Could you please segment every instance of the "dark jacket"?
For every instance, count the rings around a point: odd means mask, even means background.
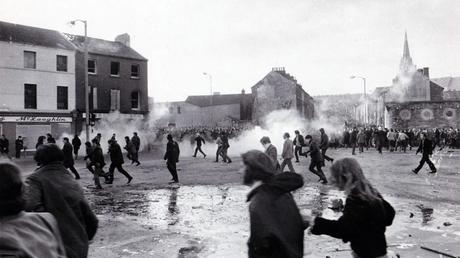
[[[416,153],[418,153],[422,152],[423,155],[432,155],[433,151],[433,145],[432,141],[426,138],[422,141],[420,141],[420,143]]]
[[[58,223],[59,229],[65,246],[66,252],[68,258],[87,258],[89,241],[94,237],[98,226],[98,219],[91,210],[85,198],[81,187],[59,161],[39,168],[27,178],[25,194],[26,206],[26,211],[42,211],[49,212],[54,215]]]
[[[86,151],[87,151],[87,155],[85,158],[85,159],[89,158],[92,164],[93,163],[98,163],[103,167],[105,166],[105,162],[104,157],[102,150],[100,146],[92,146],[91,148],[87,148]]]
[[[139,151],[140,147],[140,138],[137,136],[133,136],[131,139],[131,141],[135,147],[136,151]]]
[[[347,198],[342,217],[337,220],[329,220],[318,217],[315,220],[311,233],[317,235],[324,234],[341,239],[345,242],[350,242],[352,250],[360,257],[378,257],[386,254],[387,245],[385,237],[385,233],[386,227],[391,225],[395,215],[395,211],[391,205],[382,198],[378,201],[370,202],[359,197],[352,192]]]
[[[16,139],[15,142],[15,148],[16,150],[20,150],[23,149],[24,145],[24,143],[22,139]]]
[[[165,155],[164,156],[164,160],[168,160],[170,162],[178,162],[179,160],[180,151],[179,146],[176,141],[168,141]]]
[[[309,154],[312,162],[321,162],[323,161],[323,157],[322,156],[321,151],[318,146],[316,142],[317,141],[312,140],[310,143],[310,147],[309,151],[306,152],[306,154]]]
[[[325,149],[325,148],[327,149],[329,145],[329,138],[327,134],[326,133],[322,133],[321,136],[319,147],[321,149]]]
[[[67,168],[74,165],[73,150],[73,146],[69,143],[65,143],[62,150],[64,153],[64,159],[63,163],[66,168]]]
[[[248,252],[250,258],[259,258],[281,257],[286,258],[303,257],[304,228],[304,224],[298,208],[290,192],[303,186],[303,180],[301,176],[295,173],[282,173],[274,176],[271,182],[262,184],[249,193],[247,201],[250,201],[249,209],[250,217],[250,236],[248,244],[249,249]]]
[[[294,138],[293,143],[295,147],[297,144],[297,140],[298,142],[298,144],[301,146],[305,146],[304,136],[303,138],[303,136],[299,134],[298,136]]]
[[[125,146],[124,149],[127,151],[128,155],[132,155],[136,153],[137,151],[135,145],[131,142],[133,141],[128,141]]]
[[[265,154],[267,154],[271,159],[272,161],[273,167],[276,171],[280,166],[278,160],[277,151],[276,147],[272,144],[270,144],[268,148],[265,150]]]
[[[125,163],[124,162],[124,160],[120,145],[116,142],[114,142],[110,144],[109,149],[109,153],[111,162],[116,165]]]
[[[52,137],[48,137],[47,139],[47,143],[56,143],[55,139]]]
[[[8,153],[9,151],[9,140],[5,138],[6,139],[0,138],[0,152],[4,153]]]
[[[197,136],[195,139],[197,146],[200,147],[205,143],[205,141],[201,136]]]
[[[74,149],[78,150],[79,149],[81,145],[81,141],[78,137],[74,137],[72,140],[72,144]]]
[[[357,130],[353,130],[350,137],[350,143],[352,144],[356,144],[357,142],[357,138],[358,132]]]

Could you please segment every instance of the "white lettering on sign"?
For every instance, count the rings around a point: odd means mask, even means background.
[[[71,117],[53,116],[35,116],[27,115],[25,116],[0,116],[0,122],[4,122],[33,123],[69,123],[73,122]]]

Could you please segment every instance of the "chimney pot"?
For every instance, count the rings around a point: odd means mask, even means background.
[[[130,47],[130,38],[129,34],[125,33],[124,34],[118,35],[115,39],[116,42],[119,42],[123,44],[128,47]]]
[[[427,78],[431,78],[429,76],[429,67],[424,67],[423,70],[423,75],[427,77]]]

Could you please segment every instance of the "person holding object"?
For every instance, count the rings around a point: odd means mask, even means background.
[[[290,172],[296,173],[295,172],[295,170],[292,164],[292,158],[294,157],[293,152],[293,142],[289,139],[290,137],[289,133],[286,132],[283,136],[284,140],[282,155],[283,160],[281,164],[281,169],[280,167],[281,172],[284,172],[284,169],[287,164],[288,167]]]
[[[395,211],[391,205],[387,202],[365,177],[361,168],[357,161],[351,158],[345,158],[335,162],[331,168],[331,183],[336,186],[339,190],[344,191],[347,196],[342,216],[337,220],[328,220],[317,216],[310,224],[310,232],[316,235],[320,235],[324,234],[341,239],[345,242],[350,242],[352,253],[354,258],[370,257],[375,258],[381,258],[386,257],[387,249],[387,243],[385,237],[386,227],[391,225],[395,216]]]
[[[272,159],[261,151],[253,150],[242,154],[244,177],[243,184],[253,187],[248,195],[250,224],[250,237],[248,243],[248,254],[249,258],[271,258],[299,258],[303,257],[304,231],[306,227],[291,193],[303,186],[303,177],[295,173],[282,173],[275,175],[276,171],[273,167]]]
[[[433,148],[433,144],[431,140],[427,138],[427,134],[424,132],[420,134],[420,142],[418,150],[416,151],[416,155],[420,152],[422,152],[422,159],[421,159],[418,167],[411,171],[416,174],[417,174],[426,162],[429,166],[431,170],[430,174],[431,173],[435,173],[437,172],[436,168],[430,159],[430,155],[432,155]]]

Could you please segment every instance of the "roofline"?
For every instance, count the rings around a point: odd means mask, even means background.
[[[88,54],[101,56],[112,57],[124,59],[127,59],[140,61],[144,61],[148,62],[148,59],[139,59],[130,57],[126,57],[114,55],[109,55],[98,53],[96,53],[88,51]],[[83,53],[85,51],[82,51],[78,49],[75,51]]]
[[[15,44],[29,46],[40,47],[50,49],[57,49],[73,52],[79,51],[74,47],[73,49],[60,47],[53,47],[40,45],[27,43],[14,41],[8,41],[0,40],[0,42],[3,42],[7,44],[10,44],[11,42]]]

